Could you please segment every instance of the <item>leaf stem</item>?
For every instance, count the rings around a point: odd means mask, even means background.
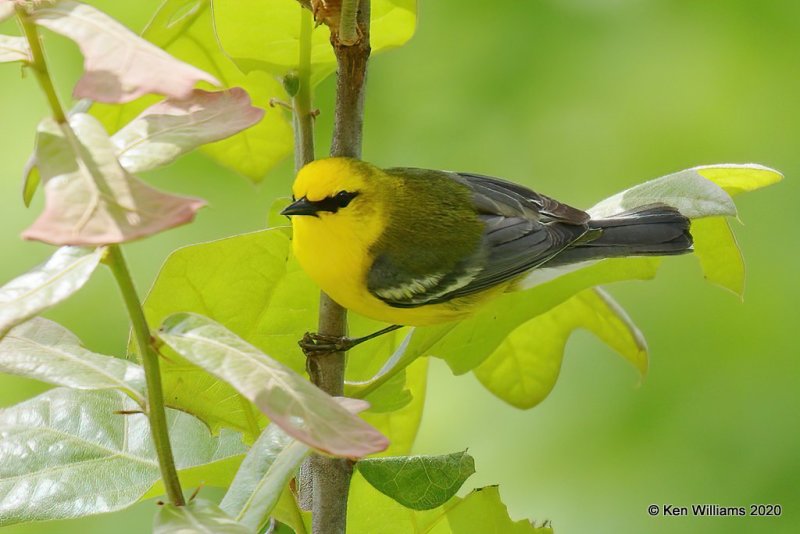
[[[331,156],[361,157],[364,94],[368,59],[370,54],[369,35],[370,0],[360,0],[358,10],[348,13],[353,27],[357,26],[362,39],[350,46],[332,37],[332,44],[337,60],[337,87]],[[310,462],[313,486],[312,525],[312,534],[344,534],[346,529],[347,501],[353,464],[349,459],[312,455]],[[308,369],[312,382],[332,396],[341,396],[344,391],[345,367],[345,352],[308,357]],[[320,308],[318,330],[321,334],[339,337],[345,336],[347,331],[346,311],[323,292],[320,298]]]
[[[132,323],[135,341],[145,373],[147,388],[147,415],[150,423],[151,433],[167,495],[171,503],[177,506],[185,506],[185,499],[180,484],[169,439],[158,356],[153,347],[151,335],[130,273],[119,245],[109,245],[107,262],[117,282]]]
[[[31,21],[25,8],[23,5],[17,4],[15,8],[31,51],[33,61],[29,65],[34,72],[39,83],[46,96],[55,120],[61,124],[67,123],[67,117],[60,102],[48,70],[36,25]]]

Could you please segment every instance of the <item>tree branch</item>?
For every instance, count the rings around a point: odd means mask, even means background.
[[[331,156],[361,157],[363,119],[363,108],[367,65],[370,52],[369,37],[370,0],[355,0],[359,2],[357,13],[350,12],[349,17],[356,17],[356,24],[348,23],[357,28],[361,38],[351,47],[337,39],[338,29],[331,28],[332,43],[337,59],[337,88]],[[344,534],[346,529],[347,500],[353,464],[350,460],[314,455],[310,460],[313,488],[312,516],[313,520],[313,534]],[[308,369],[312,382],[332,396],[343,395],[345,372],[345,353],[338,353],[309,356]],[[346,311],[325,294],[321,292],[318,330],[321,334],[341,337],[347,334]]]

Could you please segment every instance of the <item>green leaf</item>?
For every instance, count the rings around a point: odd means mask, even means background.
[[[642,335],[619,306],[605,293],[596,288],[582,291],[552,309],[529,320],[512,331],[483,363],[474,369],[474,373],[483,385],[498,397],[518,408],[527,409],[537,405],[550,393],[558,377],[566,343],[572,332],[579,328],[584,328],[592,332],[618,352],[644,375],[647,369],[647,347]]]
[[[76,336],[58,324],[42,318],[35,318],[10,330],[0,341],[0,372],[23,376],[58,385],[79,389],[118,389],[127,393],[143,407],[145,403],[144,393],[145,387],[144,373],[141,367],[125,360],[98,354],[86,350]]]
[[[72,247],[64,247],[59,249],[43,264],[9,282],[0,288],[0,336],[4,335],[13,326],[23,322],[69,297],[85,284],[100,262],[105,251],[101,248],[95,249]]]
[[[298,67],[300,55],[300,33],[301,7],[298,2],[276,1],[265,3],[259,0],[214,0],[214,19],[217,35],[223,49],[244,72],[259,70],[281,78]],[[416,0],[372,0],[371,5],[370,43],[373,54],[395,47],[401,46],[413,36],[416,24]],[[335,71],[336,61],[330,42],[330,33],[326,25],[318,25],[312,33],[311,46],[311,75],[313,86]]]
[[[3,444],[0,448],[0,502],[0,524],[7,525],[23,522],[70,518],[119,510],[136,502],[161,477],[145,414],[124,415],[119,412],[141,409],[134,401],[119,391],[81,391],[57,388],[0,412],[0,434]],[[168,410],[167,417],[177,469],[185,469],[206,464],[212,468],[214,463],[244,452],[244,447],[236,436],[211,437],[207,429],[199,420],[181,412]]]
[[[498,486],[490,486],[474,490],[463,499],[456,497],[446,506],[444,515],[447,525],[433,525],[429,532],[433,534],[468,534],[476,532],[493,532],[507,534],[553,534],[553,530],[547,526],[536,527],[530,521],[524,520],[514,521],[510,518],[506,506],[501,502]]]
[[[205,203],[201,200],[164,193],[149,186],[124,170],[116,159],[115,149],[103,127],[92,117],[82,112],[69,116],[69,128],[49,118],[40,123],[37,134],[35,160],[43,179],[46,198],[45,210],[29,228],[23,232],[23,237],[60,245],[98,245],[128,241],[154,234],[191,221],[196,213]]]
[[[168,164],[180,156],[202,145],[229,137],[259,122],[265,111],[250,105],[250,98],[242,88],[234,88],[227,91],[211,92],[196,90],[188,98],[180,100],[166,99],[148,108],[112,136],[111,141],[115,145],[119,162],[128,172],[135,173],[154,169]]]
[[[223,510],[243,524],[257,531],[264,527],[271,511],[275,507],[288,483],[304,458],[311,451],[308,446],[290,437],[275,424],[268,426],[250,449],[220,505]]]
[[[700,263],[704,276],[708,281],[731,291],[742,298],[745,284],[745,268],[744,259],[727,220],[721,217],[713,217],[693,221],[691,231],[694,238],[694,254]]]
[[[148,93],[155,93],[178,99],[189,98],[196,82],[205,81],[214,85],[220,84],[214,77],[203,71],[176,59],[157,47],[143,40],[111,17],[91,6],[69,0],[60,0],[56,3],[35,3],[31,12],[31,18],[38,24],[67,37],[76,42],[84,57],[84,74],[75,87],[73,95],[77,98],[88,98],[98,102],[117,103],[128,102]]]
[[[777,183],[783,179],[783,175],[779,171],[756,164],[724,164],[698,167],[694,169],[699,175],[715,183],[729,194],[733,196],[743,192],[748,192]]]
[[[31,62],[31,53],[26,38],[13,36],[0,35],[0,63],[19,61],[26,62]]]
[[[347,519],[348,529],[353,532],[373,532],[378,531],[382,534],[469,534],[480,533],[525,534],[553,534],[549,527],[536,527],[526,520],[514,521],[509,517],[506,507],[501,501],[497,487],[492,486],[474,490],[464,498],[454,497],[441,506],[431,510],[417,511],[405,507],[379,492],[363,479],[362,475],[356,474],[352,479]]]
[[[269,357],[222,326],[205,317],[196,314],[178,313],[166,319],[160,331],[160,338],[174,350],[192,362],[231,384],[243,395],[253,402],[276,424],[291,436],[325,453],[348,458],[359,458],[385,449],[389,442],[375,429],[343,408],[331,397],[290,369]]]
[[[144,303],[145,316],[154,331],[168,315],[183,311],[200,313],[220,323],[267,354],[274,354],[285,364],[300,373],[304,368],[305,360],[296,344],[304,332],[314,327],[319,292],[294,262],[286,262],[290,252],[290,241],[282,231],[266,230],[179,249],[168,257]],[[257,438],[264,419],[250,402],[229,385],[172,352],[162,363],[165,397],[169,405],[187,411],[206,421],[215,432],[223,425],[244,432],[253,439]]]
[[[290,488],[287,487],[282,494],[272,513],[272,517],[276,520],[292,529],[297,534],[310,534],[312,531],[311,518],[311,513],[300,509],[293,493]]]
[[[462,374],[478,366],[499,347],[512,331],[529,320],[548,311],[583,290],[597,285],[626,280],[651,278],[655,275],[660,259],[647,257],[605,259],[582,269],[571,272],[527,290],[504,294],[489,303],[473,316],[460,322],[430,350],[431,354],[444,359],[455,374]]]
[[[255,106],[267,109],[271,98],[282,98],[285,94],[280,82],[272,76],[262,72],[243,74],[219,47],[214,34],[210,0],[166,0],[153,17],[141,36],[169,52],[176,57],[214,75],[226,87],[242,87],[250,96]],[[202,151],[221,164],[255,181],[261,181],[267,172],[291,152],[293,145],[293,134],[287,111],[275,108],[268,111],[263,119],[256,125],[226,139],[201,147]],[[152,99],[145,98],[122,106],[95,105],[93,112],[110,131],[117,131],[152,103]]]
[[[475,473],[474,459],[465,451],[446,455],[432,456],[400,456],[376,458],[361,460],[356,464],[359,471],[372,486],[406,507],[416,510],[428,510],[441,506],[451,498],[471,475]]]
[[[171,504],[163,504],[156,515],[154,523],[153,534],[252,534],[256,531],[250,529],[231,518],[220,509],[216,504],[201,499],[197,499],[184,506],[175,506]]]
[[[376,412],[371,409],[363,414],[363,418],[390,439],[390,446],[380,455],[404,455],[410,453],[416,437],[421,420],[425,402],[428,367],[428,358],[420,358],[412,363],[406,368],[404,373],[399,373],[395,376],[405,375],[404,388],[398,392],[396,389],[392,392],[400,398],[395,400],[395,406],[390,406],[391,399],[382,399],[383,405],[382,410]],[[364,397],[370,403],[375,395],[390,395],[381,392],[380,387],[375,393]],[[400,407],[397,406],[398,400],[410,397],[409,401]]]
[[[36,166],[34,156],[31,156],[26,164],[24,172],[23,190],[22,193],[24,205],[29,207],[41,181],[41,177],[38,169]]]

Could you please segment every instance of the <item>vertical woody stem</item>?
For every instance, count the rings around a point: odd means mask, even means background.
[[[369,23],[370,5],[369,0],[343,0],[341,15],[354,17],[356,23],[342,21],[341,28],[350,25],[357,28],[361,38],[351,45],[345,44],[334,37],[332,43],[337,60],[337,87],[331,155],[357,158],[361,157],[364,94],[368,60],[370,52],[369,35]],[[313,534],[345,534],[346,526],[347,500],[353,465],[350,460],[313,455],[310,461],[313,489]],[[343,395],[345,372],[345,352],[309,356],[308,368],[312,382],[331,395]],[[347,334],[346,311],[322,292],[320,300],[320,310],[318,330],[321,334],[341,337]]]

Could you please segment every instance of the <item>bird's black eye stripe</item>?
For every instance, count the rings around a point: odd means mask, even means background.
[[[338,207],[343,208],[345,207],[356,197],[358,193],[356,192],[341,191],[335,195],[334,198]]]

